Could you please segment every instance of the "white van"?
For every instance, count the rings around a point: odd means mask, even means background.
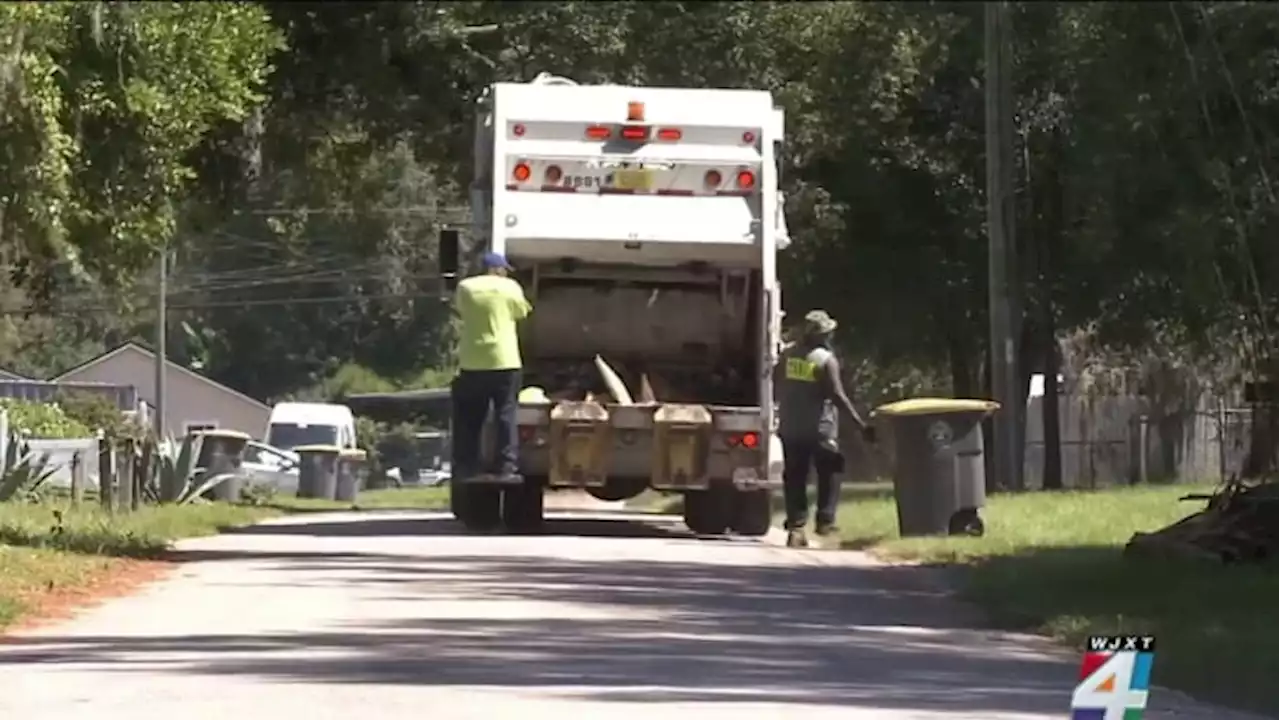
[[[264,441],[267,445],[284,450],[292,450],[297,447],[311,445],[333,445],[343,449],[356,448],[356,436],[354,415],[348,406],[335,404],[286,402],[276,404],[271,411]]]

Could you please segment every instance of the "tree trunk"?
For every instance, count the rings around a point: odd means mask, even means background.
[[[1058,375],[1060,370],[1060,358],[1057,343],[1053,303],[1046,292],[1044,300],[1044,315],[1042,333],[1044,344],[1044,395],[1041,408],[1044,448],[1042,476],[1042,488],[1046,490],[1059,490],[1063,488],[1061,447],[1060,406]]]

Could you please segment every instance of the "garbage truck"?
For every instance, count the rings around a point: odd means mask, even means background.
[[[607,502],[629,499],[649,489],[683,496],[684,521],[698,535],[764,536],[770,526],[772,490],[781,485],[782,449],[776,437],[772,370],[781,349],[781,299],[775,255],[789,243],[777,172],[785,117],[768,91],[588,85],[545,74],[527,83],[495,82],[477,102],[469,241],[462,245],[460,227],[445,227],[440,234],[440,268],[450,288],[469,258],[491,251],[505,254],[534,309],[520,327],[524,387],[518,408],[520,484],[502,485],[499,476],[453,477],[450,483],[452,513],[467,527],[527,532],[542,523],[545,494],[575,488]],[[481,446],[493,453],[491,421]]]

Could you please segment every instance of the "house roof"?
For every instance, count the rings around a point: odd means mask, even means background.
[[[31,381],[35,379],[0,368],[0,380],[17,381]]]
[[[72,374],[100,364],[129,350],[139,353],[151,359],[155,358],[154,352],[134,342],[129,342],[88,361],[67,370],[55,377],[53,381],[59,381]],[[260,408],[269,411],[270,407],[264,403],[245,394],[202,375],[166,358],[166,367],[179,373],[214,387],[222,391],[235,396]]]

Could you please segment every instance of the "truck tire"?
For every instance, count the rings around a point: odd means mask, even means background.
[[[751,490],[734,492],[734,514],[731,528],[736,534],[749,537],[760,537],[768,534],[772,520],[772,493],[768,490]]]
[[[544,518],[545,493],[541,482],[534,478],[526,478],[522,486],[508,488],[502,491],[502,521],[508,530],[515,533],[533,533],[540,529]]]
[[[728,529],[734,517],[734,508],[733,497],[723,489],[714,486],[704,491],[686,491],[684,497],[684,510],[683,515],[685,523],[695,535],[723,535]]]
[[[499,488],[486,485],[465,485],[451,486],[451,504],[455,503],[455,517],[470,531],[490,531],[501,523],[501,492]]]

